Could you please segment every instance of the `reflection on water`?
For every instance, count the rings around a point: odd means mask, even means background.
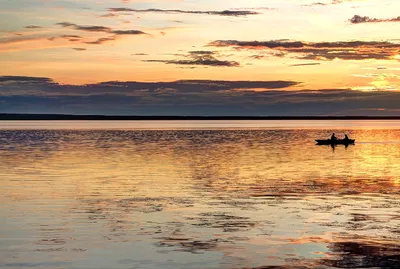
[[[0,217],[0,267],[7,268],[399,268],[400,252],[400,129],[381,129],[355,128],[339,131],[357,139],[356,145],[345,147],[316,146],[313,139],[329,137],[330,129],[314,129],[204,130],[0,130]]]

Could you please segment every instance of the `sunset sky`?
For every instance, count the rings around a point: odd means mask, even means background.
[[[150,115],[400,115],[400,38],[398,32],[400,24],[400,1],[394,0],[154,0],[0,0],[0,112]]]

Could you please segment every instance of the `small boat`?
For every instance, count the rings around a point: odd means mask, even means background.
[[[325,140],[314,140],[316,141],[318,145],[350,145],[355,143],[355,140],[353,139],[338,139],[334,140],[329,139]]]

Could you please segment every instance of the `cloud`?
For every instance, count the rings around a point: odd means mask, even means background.
[[[72,48],[73,50],[78,51],[84,51],[88,49],[84,48]]]
[[[328,3],[317,2],[313,3],[304,5],[301,6],[325,6],[330,4]]]
[[[331,4],[339,4],[347,2],[353,2],[366,1],[364,0],[332,0]]]
[[[63,27],[74,27],[77,25],[72,23],[66,22],[58,22],[60,23],[56,23],[56,25],[59,25]]]
[[[116,39],[116,37],[101,37],[103,38],[99,38],[94,41],[89,41],[83,42],[87,44],[98,45],[103,44],[110,41],[115,41]]]
[[[65,22],[60,22],[55,24],[63,27],[70,28],[81,31],[96,32],[100,32],[111,33],[117,35],[146,35],[146,33],[142,31],[138,30],[113,30],[112,28],[104,26],[93,25],[89,26],[85,25],[78,25],[73,23]]]
[[[20,43],[24,43],[32,41],[35,42],[42,39],[42,37],[34,36],[15,36],[11,37],[5,38],[0,38],[0,45],[11,45]]]
[[[306,63],[302,64],[297,64],[289,65],[294,67],[303,66],[309,66],[320,65],[320,63]]]
[[[207,66],[222,67],[237,67],[241,65],[238,62],[234,61],[229,61],[219,60],[213,55],[216,54],[212,51],[191,51],[186,55],[181,55],[184,57],[189,59],[159,60],[142,60],[145,62],[159,62],[168,64],[183,65]]]
[[[328,3],[322,2],[317,2],[305,5],[302,6],[323,6],[334,5],[343,3],[347,2],[351,2],[364,1],[362,0],[333,0],[330,2],[326,2]]]
[[[71,35],[66,35],[55,37],[49,37],[47,33],[35,33],[31,35],[25,34],[22,36],[15,36],[8,38],[0,38],[0,52],[15,51],[19,51],[40,50],[50,48],[71,48],[71,42],[73,42],[75,46],[79,43],[81,43],[84,41],[79,36]]]
[[[161,89],[174,89],[174,93],[179,93],[183,95],[197,93],[210,93],[225,92],[234,89],[278,89],[296,86],[299,82],[287,80],[288,81],[233,81],[211,80],[182,80],[167,82],[143,82],[129,81],[125,82],[115,81],[104,82],[93,84],[88,84],[83,86],[73,85],[58,84],[49,78],[37,77],[13,76],[0,76],[0,83],[12,84],[17,87],[22,83],[43,83],[51,86],[50,90],[45,87],[39,88],[45,93],[59,95],[69,94],[74,95],[83,95],[102,94],[111,92],[128,95],[138,93],[143,94],[146,88],[146,94],[156,93]],[[57,88],[53,88],[56,84]]]
[[[20,76],[0,76],[0,85],[9,84],[27,84],[25,83],[32,84],[39,84],[43,83],[44,84],[48,84],[53,85],[54,83],[54,81],[52,79],[43,77],[38,77]]]
[[[115,30],[113,31],[110,32],[117,35],[145,35],[146,33],[142,31],[138,30]]]
[[[170,13],[174,14],[178,13],[183,14],[201,14],[210,15],[227,16],[234,17],[261,14],[258,12],[246,10],[234,10],[212,11],[200,11],[184,10],[174,9],[176,10],[156,9],[142,9],[120,8],[109,8],[109,12],[127,12],[148,13],[161,13],[170,14]]]
[[[98,17],[105,18],[111,18],[119,16],[118,14],[112,13],[109,13],[101,15]]]
[[[182,65],[197,65],[210,66],[231,67],[238,67],[240,64],[238,62],[232,61],[222,61],[214,58],[212,59],[204,59],[184,60],[144,60],[144,62],[157,62],[169,64]]]
[[[139,82],[131,81],[123,82],[113,81],[79,86],[73,85],[58,84],[48,78],[41,78],[17,76],[5,76],[0,78],[0,112],[97,114],[148,115],[241,115],[245,116],[266,115],[274,116],[279,115],[293,116],[310,115],[352,115],[361,113],[380,114],[399,113],[400,92],[387,92],[383,91],[367,92],[335,89],[329,90],[285,90],[289,88],[300,85],[297,81],[224,81],[202,80],[181,80],[169,82]]]
[[[60,37],[65,39],[71,42],[74,42],[81,41],[82,37],[77,35],[64,35],[60,36]]]
[[[24,27],[26,29],[38,29],[43,27],[39,26],[33,25],[29,25]]]
[[[111,32],[112,30],[111,28],[103,26],[86,26],[78,25],[73,23],[65,22],[58,22],[60,23],[56,23],[56,25],[61,25],[59,26],[73,28],[76,30],[94,32]]]
[[[227,40],[217,40],[208,44],[208,46],[217,47],[231,47],[235,49],[260,50],[273,51],[277,51],[280,53],[288,53],[292,54],[294,58],[312,60],[325,60],[327,61],[336,59],[349,60],[361,60],[370,59],[391,60],[400,53],[400,44],[383,41],[355,41],[319,42],[287,41],[278,40],[264,41],[249,41]]]
[[[374,23],[389,22],[400,22],[400,16],[395,18],[387,19],[382,19],[372,18],[367,16],[363,16],[355,15],[349,20],[352,24],[370,23]]]
[[[92,41],[82,41],[82,37],[77,35],[65,35],[61,36],[61,37],[70,41],[80,41],[86,44],[97,45],[104,44],[104,43],[117,40],[119,36],[136,35],[149,35],[143,31],[137,30],[115,30],[109,27],[104,26],[92,25],[78,25],[73,23],[67,22],[60,22],[55,24],[67,28],[72,28],[79,31],[96,32],[102,32],[110,34],[113,34],[113,36],[103,37],[98,38]],[[54,40],[55,38],[50,39]]]
[[[213,51],[190,51],[189,53],[192,55],[212,55],[216,53]]]

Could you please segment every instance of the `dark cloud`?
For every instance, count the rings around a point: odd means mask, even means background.
[[[60,38],[66,39],[71,42],[74,42],[81,41],[82,37],[77,35],[63,35],[59,37],[62,37]]]
[[[83,26],[77,25],[73,27],[77,30],[93,32],[111,32],[111,28],[103,26]]]
[[[31,25],[27,25],[29,26],[25,26],[24,28],[29,29],[36,29],[43,28],[41,26]]]
[[[16,76],[0,76],[0,82],[7,82],[7,84],[16,86],[20,85],[20,82],[35,82],[46,83],[51,86],[48,90],[46,87],[41,88],[44,93],[60,95],[66,94],[77,95],[81,95],[102,94],[110,92],[124,94],[134,94],[136,91],[142,94],[144,89],[148,93],[155,93],[160,89],[174,89],[174,93],[189,94],[210,92],[208,93],[225,92],[228,90],[237,89],[277,89],[291,87],[299,84],[299,82],[291,81],[231,81],[209,80],[181,80],[169,82],[141,82],[131,81],[125,82],[113,81],[94,84],[88,84],[83,86],[59,84],[48,78]]]
[[[285,53],[281,52],[267,51],[269,52],[264,52],[260,54],[256,54],[249,56],[249,58],[257,60],[264,59],[272,57],[276,57],[281,58],[285,56]]]
[[[190,51],[189,53],[193,55],[212,55],[216,53],[213,51]]]
[[[251,55],[253,56],[249,56],[249,58],[255,59],[258,60],[266,58],[266,55]]]
[[[76,35],[63,35],[60,37],[67,39],[72,39],[70,38],[75,39],[80,39],[83,37]]]
[[[103,44],[107,42],[116,40],[116,37],[112,37],[114,36],[110,37],[106,37],[98,38],[97,40],[93,41],[87,41],[83,43],[94,45],[98,45]]]
[[[313,42],[291,41],[281,41],[277,40],[265,41],[249,41],[227,40],[217,40],[208,44],[209,46],[218,47],[231,47],[237,49],[262,50],[273,51],[281,53],[292,53],[294,58],[313,60],[331,60],[335,59],[350,60],[380,59],[385,60],[390,60],[400,53],[400,44],[383,41],[348,41],[344,42],[340,41],[334,42]]]
[[[119,16],[118,14],[112,13],[109,13],[101,15],[98,17],[107,18],[111,18]]]
[[[244,7],[242,8],[234,8],[231,10],[266,10],[270,11],[273,10],[277,10],[277,8],[263,7]]]
[[[88,49],[84,48],[72,48],[73,50],[78,51],[84,51]]]
[[[166,13],[166,14],[170,13],[191,14],[202,14],[209,15],[228,16],[235,17],[239,16],[256,15],[261,13],[253,11],[245,10],[235,10],[213,11],[201,11],[181,10],[177,9],[173,10],[157,9],[141,9],[121,8],[109,8],[109,12],[127,12],[148,13]]]
[[[73,23],[65,22],[59,22],[61,23],[56,23],[56,25],[61,25],[59,26],[73,28],[76,30],[86,31],[93,32],[111,32],[112,30],[111,28],[103,26],[88,26],[78,25]]]
[[[77,25],[72,23],[66,22],[58,22],[60,23],[56,23],[56,25],[59,25],[63,27],[73,27]]]
[[[52,79],[43,77],[39,77],[19,76],[0,76],[0,85],[10,84],[15,83],[15,84],[24,83],[31,83],[35,84],[39,83],[49,84],[53,85],[54,81]]]
[[[201,80],[185,80],[169,82],[108,82],[78,86],[74,85],[58,84],[47,78],[13,77],[0,77],[0,112],[93,114],[158,115],[268,115],[272,116],[281,115],[285,116],[320,115],[352,115],[363,112],[372,114],[383,113],[399,115],[400,92],[364,92],[348,90],[296,90],[286,91],[285,88],[296,86],[299,82],[291,81],[223,81]]]
[[[297,64],[289,65],[294,67],[303,66],[309,66],[320,65],[320,63],[306,63],[302,64]]]
[[[183,65],[207,66],[224,67],[237,67],[241,65],[238,62],[234,61],[219,60],[213,55],[216,54],[212,51],[190,51],[187,55],[183,54],[176,55],[178,56],[182,56],[188,59],[159,60],[143,60],[146,62],[159,62],[168,64]]]
[[[223,67],[237,67],[241,65],[237,62],[233,61],[223,61],[213,58],[211,59],[204,59],[184,60],[144,60],[144,62],[157,62],[169,64],[182,65],[195,65]]]
[[[317,2],[313,3],[304,5],[302,6],[325,6],[330,4],[328,3]]]
[[[382,19],[372,18],[367,16],[363,16],[355,15],[349,20],[352,24],[370,23],[390,22],[400,22],[400,16],[395,18],[387,19]]]
[[[142,31],[138,30],[115,30],[113,31],[110,32],[117,35],[145,35],[146,33]]]
[[[94,26],[79,25],[67,22],[61,22],[55,24],[63,27],[70,28],[81,31],[96,32],[102,32],[109,33],[117,35],[145,35],[146,33],[142,31],[138,30],[114,30],[110,27],[94,25]]]

